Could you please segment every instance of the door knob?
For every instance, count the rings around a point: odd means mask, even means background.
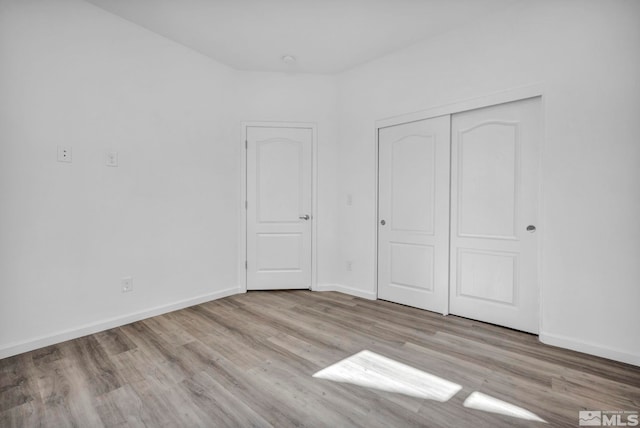
[[[311,217],[307,214],[306,214],[302,216],[299,216],[299,219],[305,220],[309,220],[310,218]]]
[[[386,223],[386,222],[384,219],[380,221],[380,224],[384,226]]]
[[[531,225],[527,226],[526,230],[531,233],[535,232],[536,231],[536,227],[534,225]]]

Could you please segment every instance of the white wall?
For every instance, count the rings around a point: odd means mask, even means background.
[[[640,262],[640,167],[640,120],[639,1],[526,1],[508,11],[336,76],[237,72],[79,0],[0,0],[0,357],[165,310],[237,292],[238,216],[240,208],[240,121],[297,121],[318,123],[319,206],[318,281],[322,289],[334,289],[375,298],[375,225],[374,121],[541,81],[545,86],[546,137],[543,163],[542,254],[543,340],[640,365]],[[73,164],[56,163],[56,145],[73,146]],[[118,169],[104,166],[104,151],[117,150],[121,156]],[[120,293],[120,277],[134,276],[134,293]],[[352,261],[352,271],[347,271],[345,261]]]
[[[324,290],[334,284],[336,233],[335,199],[336,189],[336,77],[330,76],[238,72],[82,1],[0,0],[0,138],[4,155],[0,157],[0,285],[0,357],[239,291],[238,260],[240,193],[241,121],[284,121],[315,122],[318,127],[318,282]],[[73,146],[73,163],[56,163],[57,145]],[[104,165],[107,150],[118,151],[120,166],[113,169]],[[119,282],[125,275],[134,277],[134,292],[122,294]]]
[[[366,293],[375,294],[375,231],[374,120],[447,104],[537,82],[545,84],[546,139],[544,143],[543,171],[542,244],[542,340],[552,343],[640,365],[640,197],[638,186],[640,182],[640,78],[640,1],[590,1],[527,1],[486,20],[411,47],[342,74],[339,80],[339,153],[340,201],[353,192],[354,206],[340,205],[339,260],[354,260],[353,272],[342,272],[337,281]]]
[[[317,248],[317,281],[320,289],[327,289],[335,285],[336,258],[335,253],[337,242],[336,190],[337,112],[337,86],[335,77],[325,75],[250,72],[236,72],[236,79],[238,110],[238,117],[240,121],[309,122],[316,123],[318,132],[317,151],[318,182],[317,195]],[[241,127],[238,121],[236,133],[240,142]]]
[[[236,226],[239,202],[237,130],[233,123],[235,106],[233,70],[82,1],[0,0],[0,281],[0,357],[174,307],[237,291],[236,251],[237,239]],[[72,145],[73,164],[56,162],[56,145]],[[104,151],[118,150],[120,167],[105,167]],[[131,275],[134,279],[134,291],[125,295],[120,290],[120,278]]]

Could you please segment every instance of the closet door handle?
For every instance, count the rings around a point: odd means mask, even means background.
[[[307,214],[306,214],[302,216],[299,216],[299,219],[305,220],[309,220],[310,218],[311,217]]]

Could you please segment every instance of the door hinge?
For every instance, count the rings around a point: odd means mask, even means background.
[[[245,200],[245,205],[244,203],[245,207],[245,210],[248,209],[248,202],[249,201]]]
[[[248,149],[248,142],[249,141],[245,140],[245,149]]]
[[[245,261],[245,270],[248,270],[248,261]]]

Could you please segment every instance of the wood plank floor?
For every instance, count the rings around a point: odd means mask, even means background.
[[[383,301],[369,301],[334,292],[276,291],[272,292],[251,292],[214,301],[24,354],[0,360],[0,427],[130,426],[207,427],[237,426],[388,427],[420,426],[449,427],[578,426],[578,410],[640,410],[640,368],[544,345],[534,336],[453,316],[447,317]],[[463,386],[461,390],[445,403],[311,377],[315,372],[365,349]],[[463,407],[464,400],[475,390],[531,411],[549,423],[546,424]]]

